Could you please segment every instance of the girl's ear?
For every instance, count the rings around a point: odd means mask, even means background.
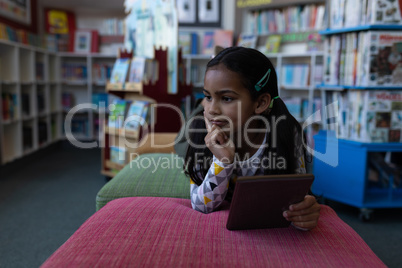
[[[254,112],[256,113],[254,114],[261,114],[268,109],[271,101],[271,97],[269,93],[265,93],[261,95],[260,95],[257,100],[257,105]]]

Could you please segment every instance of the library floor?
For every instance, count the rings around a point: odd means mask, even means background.
[[[83,222],[95,212],[95,195],[107,180],[100,173],[100,149],[78,149],[64,142],[43,151],[0,168],[0,267],[38,267],[62,244],[76,231]],[[358,209],[334,202],[328,203],[345,222],[349,224],[366,242],[382,261],[389,267],[402,267],[402,209],[382,209],[374,211],[372,222],[361,222],[358,218]]]

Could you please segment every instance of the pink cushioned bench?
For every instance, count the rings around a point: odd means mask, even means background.
[[[330,207],[322,206],[320,221],[315,230],[304,232],[293,228],[267,229],[240,231],[228,231],[225,226],[228,215],[228,205],[220,211],[209,214],[203,214],[193,210],[188,199],[153,197],[131,197],[113,200],[92,216],[43,264],[41,268],[50,267],[254,267],[298,267],[302,266],[329,267],[385,267],[381,260],[377,257],[357,233],[340,219]]]

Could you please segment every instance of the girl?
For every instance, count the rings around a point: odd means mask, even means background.
[[[257,50],[241,47],[230,47],[222,51],[208,62],[204,83],[204,90],[203,111],[190,122],[190,130],[189,145],[185,159],[186,174],[191,177],[191,202],[194,209],[205,213],[209,213],[216,210],[225,200],[230,201],[232,196],[237,176],[249,176],[267,174],[281,174],[306,173],[304,162],[305,153],[302,143],[302,131],[300,125],[288,111],[284,103],[278,96],[277,79],[275,70],[269,59],[263,54]],[[315,197],[307,194],[304,201],[290,206],[283,214],[286,219],[292,222],[293,226],[304,229],[311,229],[316,226],[319,216],[320,205],[316,201]]]

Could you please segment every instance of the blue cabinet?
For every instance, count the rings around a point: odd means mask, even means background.
[[[354,141],[338,139],[328,131],[320,131],[318,135],[314,136],[315,146],[315,151],[319,153],[314,157],[313,172],[315,176],[315,180],[312,186],[312,192],[316,195],[321,196],[325,199],[330,199],[362,209],[389,208],[398,208],[402,207],[402,184],[393,181],[394,177],[390,176],[389,181],[387,185],[373,184],[368,181],[368,169],[369,154],[377,152],[402,152],[402,143],[363,143]],[[331,152],[331,155],[324,156],[326,152]]]

